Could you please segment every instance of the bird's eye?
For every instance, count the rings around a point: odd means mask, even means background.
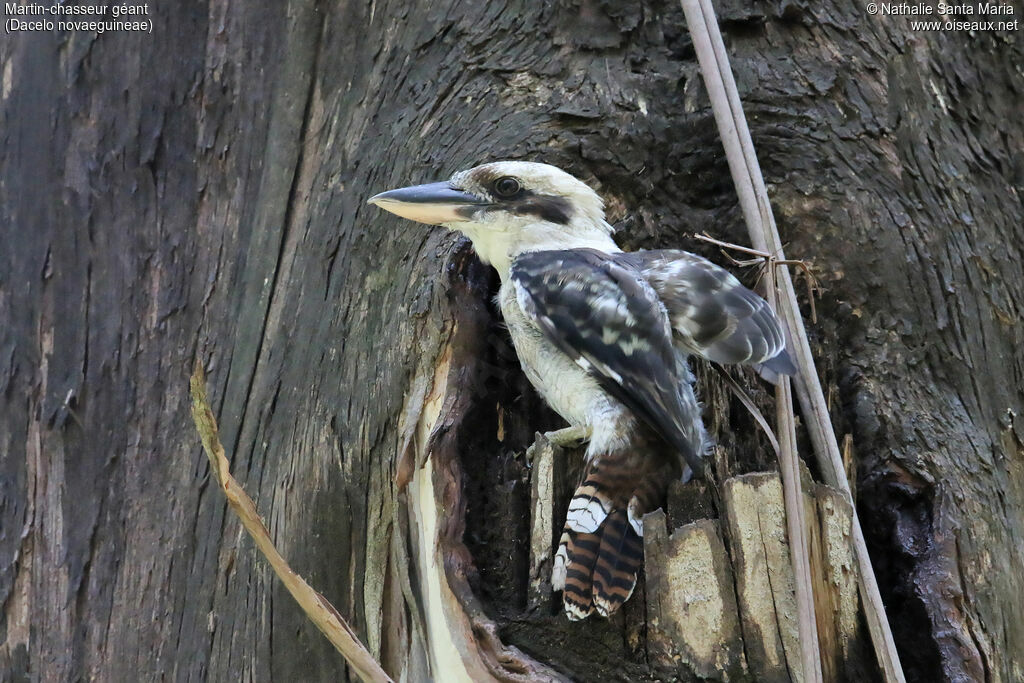
[[[509,176],[505,176],[496,180],[493,185],[494,191],[499,197],[508,198],[513,196],[520,191],[521,186],[518,180]]]

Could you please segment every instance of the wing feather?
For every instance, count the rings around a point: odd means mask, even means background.
[[[701,257],[681,250],[650,250],[615,255],[616,260],[635,268],[647,279],[667,309],[677,342],[689,352],[720,364],[744,364],[767,367],[771,371],[791,374],[796,371],[786,351],[786,340],[778,318],[764,299],[744,286],[731,273]]]

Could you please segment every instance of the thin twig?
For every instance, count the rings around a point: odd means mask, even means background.
[[[694,238],[723,248],[741,252],[756,256],[760,259],[768,259],[772,255],[766,251],[751,248],[740,245],[719,240],[710,236],[705,233],[695,234]]]
[[[331,604],[293,571],[274,545],[253,501],[229,472],[229,463],[220,439],[215,418],[207,398],[204,371],[197,360],[190,382],[193,418],[212,469],[231,507],[285,586],[306,614],[327,637],[362,680],[374,683],[393,683],[391,679],[360,641],[352,629]]]
[[[782,245],[768,200],[766,189],[716,19],[709,0],[681,0],[697,54],[753,246],[783,259]],[[794,345],[794,360],[799,370],[796,390],[820,467],[827,483],[844,492],[852,506],[852,496],[801,317],[789,270],[783,267],[780,271],[781,312]],[[865,611],[876,655],[887,682],[901,683],[905,680],[868,553],[862,528],[853,506],[853,541]]]
[[[815,294],[820,295],[821,289],[820,284],[807,261],[794,259],[780,259],[768,253],[740,245],[715,239],[705,233],[693,235],[695,239],[719,246],[723,255],[735,265],[741,267],[747,267],[755,265],[761,265],[762,271],[758,273],[755,284],[759,283],[765,267],[777,268],[781,266],[796,266],[804,276],[807,288],[807,296],[811,311],[811,323],[817,323],[815,300]],[[738,260],[728,254],[727,249],[757,256],[757,258],[748,260]]]
[[[762,429],[766,435],[777,457],[780,455],[780,446],[779,441],[771,427],[765,418],[751,398],[742,387],[722,366],[714,363],[710,365],[717,371],[719,375],[726,383]]]

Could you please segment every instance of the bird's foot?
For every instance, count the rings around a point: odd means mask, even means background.
[[[592,432],[591,427],[579,426],[573,426],[545,433],[544,437],[553,445],[563,448],[575,447],[590,439]]]

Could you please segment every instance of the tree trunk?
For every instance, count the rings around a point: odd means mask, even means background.
[[[618,618],[570,624],[530,585],[531,471],[524,454],[536,431],[561,426],[523,379],[491,301],[497,280],[457,237],[389,217],[364,203],[369,194],[499,158],[526,158],[556,164],[600,188],[624,248],[683,247],[723,261],[718,252],[688,238],[696,231],[743,243],[739,208],[678,3],[561,2],[219,2],[149,4],[152,33],[10,32],[0,46],[0,515],[0,669],[3,680],[333,680],[347,674],[344,662],[294,605],[225,508],[189,419],[187,377],[196,357],[204,362],[233,473],[256,500],[282,552],[348,619],[395,680],[575,677],[582,680],[655,679],[642,586]],[[825,287],[811,333],[839,435],[852,435],[858,503],[908,680],[1012,681],[1024,678],[1024,374],[1021,79],[1024,52],[1015,31],[913,31],[905,17],[872,16],[856,3],[781,3],[718,8],[788,257],[812,261]],[[705,367],[697,367],[709,426],[720,446],[719,476],[772,469],[774,460],[752,420]],[[771,406],[765,386],[746,379],[761,406]],[[558,476],[556,497],[573,484],[571,470]]]

